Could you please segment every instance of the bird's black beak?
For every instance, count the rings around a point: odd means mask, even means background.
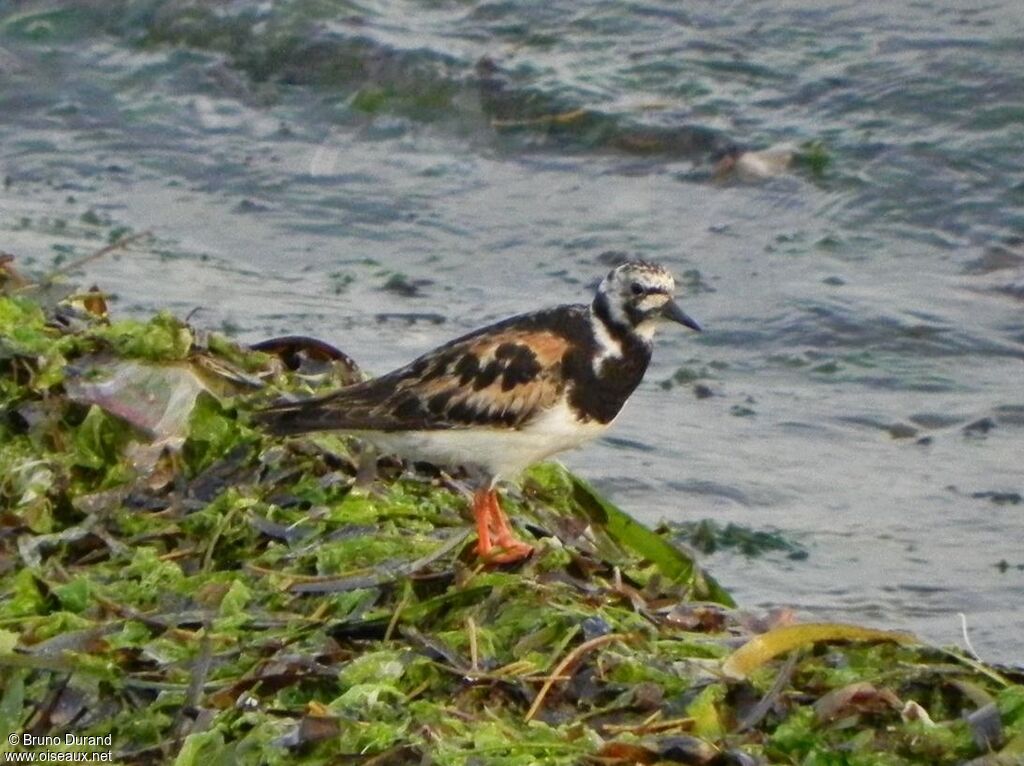
[[[681,309],[678,304],[671,300],[669,300],[662,309],[662,317],[681,324],[698,332],[702,331],[701,326]]]

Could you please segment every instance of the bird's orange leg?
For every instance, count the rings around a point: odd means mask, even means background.
[[[493,548],[490,538],[491,513],[489,491],[485,489],[478,489],[473,495],[473,513],[475,520],[478,537],[477,552],[481,559],[489,559]]]
[[[489,560],[500,564],[518,562],[532,555],[534,547],[516,538],[508,524],[507,518],[499,505],[497,493],[494,489],[490,489],[486,493],[490,522],[490,531],[495,533],[497,543],[502,551],[490,554]]]

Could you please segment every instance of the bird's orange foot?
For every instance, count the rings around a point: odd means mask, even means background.
[[[499,504],[497,492],[492,489],[487,491],[481,502],[486,505],[488,516],[488,532],[494,536],[491,550],[488,554],[480,556],[490,563],[499,564],[508,564],[520,562],[530,557],[534,551],[533,546],[520,540],[514,536],[507,519]]]
[[[480,557],[488,563],[502,565],[518,563],[527,559],[534,554],[535,547],[520,540],[511,539],[491,548],[489,553]]]
[[[517,563],[530,557],[534,551],[534,547],[516,538],[509,526],[507,520],[498,503],[497,493],[492,489],[479,489],[473,496],[473,511],[478,535],[477,554],[480,559],[489,564],[503,565]]]
[[[473,500],[473,513],[476,525],[478,539],[477,544],[477,556],[484,560],[488,560],[492,553],[493,547],[490,537],[491,512],[488,494],[487,490],[478,490],[475,494]]]

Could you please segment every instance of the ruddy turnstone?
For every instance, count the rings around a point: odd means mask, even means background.
[[[533,547],[515,537],[498,502],[495,485],[499,477],[513,478],[528,465],[593,439],[609,426],[642,379],[651,357],[653,335],[658,324],[667,318],[700,332],[701,327],[672,300],[676,282],[666,268],[635,260],[614,268],[601,282],[591,305],[565,305],[509,318],[450,341],[391,373],[310,400],[272,405],[256,416],[270,432],[283,435],[320,431],[342,431],[361,437],[385,452],[441,465],[464,465],[481,478],[472,501],[481,558],[499,563],[513,562],[531,555]]]

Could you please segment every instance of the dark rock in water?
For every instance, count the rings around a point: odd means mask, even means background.
[[[1000,561],[996,563],[995,568],[1002,574],[1004,574],[1012,568],[1018,571],[1024,572],[1024,563],[1019,563],[1014,565],[1002,558]]]
[[[1023,256],[1001,245],[996,245],[987,248],[982,256],[965,264],[962,273],[970,275],[982,275],[1001,270],[1019,268],[1024,262]]]
[[[896,423],[889,426],[887,430],[893,439],[903,439],[912,438],[917,435],[918,431],[912,426],[902,423]]]
[[[447,318],[440,314],[423,312],[389,312],[376,314],[375,318],[377,322],[398,321],[404,321],[408,324],[414,324],[421,321],[433,324],[443,324]]]
[[[677,284],[685,288],[687,294],[706,293],[713,293],[717,290],[709,284],[704,278],[699,269],[688,269],[679,275]]]
[[[963,419],[959,416],[946,413],[923,412],[911,415],[908,419],[911,423],[921,428],[928,429],[934,429],[950,427],[956,424]]]
[[[1001,405],[994,408],[994,412],[998,419],[999,425],[1007,425],[1024,426],[1024,405]]]
[[[648,453],[656,451],[653,446],[635,440],[618,437],[607,436],[602,438],[602,442],[618,448],[633,450]]]
[[[257,213],[269,211],[271,208],[267,205],[260,203],[248,198],[247,198],[240,201],[234,208],[234,212],[241,213]]]
[[[396,294],[405,297],[417,297],[421,295],[421,288],[433,284],[433,280],[423,279],[412,279],[400,273],[395,273],[390,275],[381,287],[382,290]]]
[[[998,505],[1005,505],[1009,504],[1016,505],[1020,504],[1024,499],[1020,493],[1014,492],[980,491],[971,494],[971,497],[977,499],[987,499]]]
[[[967,425],[962,429],[965,435],[974,436],[978,436],[986,434],[997,426],[995,422],[992,418],[986,417],[975,421]]]
[[[998,287],[992,288],[992,292],[1007,296],[1017,300],[1024,301],[1024,284],[1018,283],[1010,283],[1012,284],[1003,285]]]
[[[598,264],[612,268],[616,267],[628,261],[631,258],[627,252],[619,250],[608,250],[599,254],[595,259]]]

